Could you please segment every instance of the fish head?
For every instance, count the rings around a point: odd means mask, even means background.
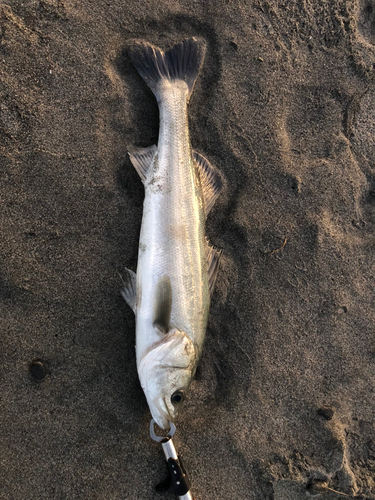
[[[173,328],[146,353],[139,363],[138,371],[141,384],[145,394],[150,410],[155,421],[161,429],[170,429],[170,422],[174,422],[188,391],[195,369],[197,361],[196,351],[193,343],[185,333]]]

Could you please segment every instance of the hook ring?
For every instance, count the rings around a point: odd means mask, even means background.
[[[170,421],[170,428],[167,434],[167,436],[159,436],[155,434],[155,430],[154,427],[156,423],[154,419],[152,419],[150,423],[150,436],[153,440],[157,442],[162,443],[167,441],[173,437],[176,431],[176,428],[172,421],[171,423]]]

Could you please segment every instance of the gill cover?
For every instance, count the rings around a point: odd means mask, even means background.
[[[151,368],[156,368],[158,364],[162,368],[192,369],[195,363],[196,358],[194,345],[190,339],[185,333],[175,329],[173,329],[161,340],[157,343],[153,345],[151,349],[147,352],[140,362],[139,369],[142,374],[147,374],[151,379],[154,374],[150,373]]]
[[[140,362],[138,369],[140,381],[146,397],[151,412],[154,419],[159,426],[164,429],[168,429],[170,426],[169,422],[173,422],[177,415],[179,408],[179,404],[173,404],[171,397],[178,391],[183,391],[184,394],[188,391],[197,359],[195,348],[192,342],[186,334],[176,329],[171,329],[160,341],[153,345]]]

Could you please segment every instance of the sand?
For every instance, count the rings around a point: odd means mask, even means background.
[[[358,498],[375,499],[375,341],[374,330],[375,84],[375,5],[369,0],[278,0],[236,1],[5,0],[0,6],[0,156],[1,238],[0,500],[108,500],[173,498],[152,491],[166,473],[160,446],[149,439],[149,412],[136,373],[134,316],[119,294],[119,273],[125,265],[135,270],[144,189],[126,154],[129,146],[149,146],[158,140],[158,113],[156,101],[133,67],[125,51],[126,40],[139,37],[165,48],[187,36],[203,36],[209,45],[204,67],[195,87],[189,109],[192,146],[216,165],[225,186],[207,221],[207,235],[224,254],[212,302],[205,349],[197,376],[177,425],[175,444],[188,467],[196,500],[298,500],[320,491],[326,499]],[[47,375],[39,381],[30,373],[30,363],[38,359],[45,363]]]

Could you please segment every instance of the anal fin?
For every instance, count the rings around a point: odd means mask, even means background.
[[[222,255],[222,250],[218,250],[211,246],[207,238],[206,239],[206,254],[208,273],[208,279],[210,296],[212,296],[216,280],[219,267],[219,263]]]
[[[199,172],[203,194],[205,210],[206,218],[221,191],[222,187],[222,182],[220,177],[215,171],[207,159],[198,153],[193,150],[193,157],[197,165]]]
[[[123,287],[121,291],[121,294],[126,302],[131,307],[134,312],[136,312],[136,274],[128,268],[125,268],[125,272],[123,276],[121,276],[123,283]]]
[[[131,162],[138,173],[143,183],[146,181],[148,172],[152,167],[157,151],[157,145],[153,145],[146,148],[133,148],[129,150],[129,155]]]

